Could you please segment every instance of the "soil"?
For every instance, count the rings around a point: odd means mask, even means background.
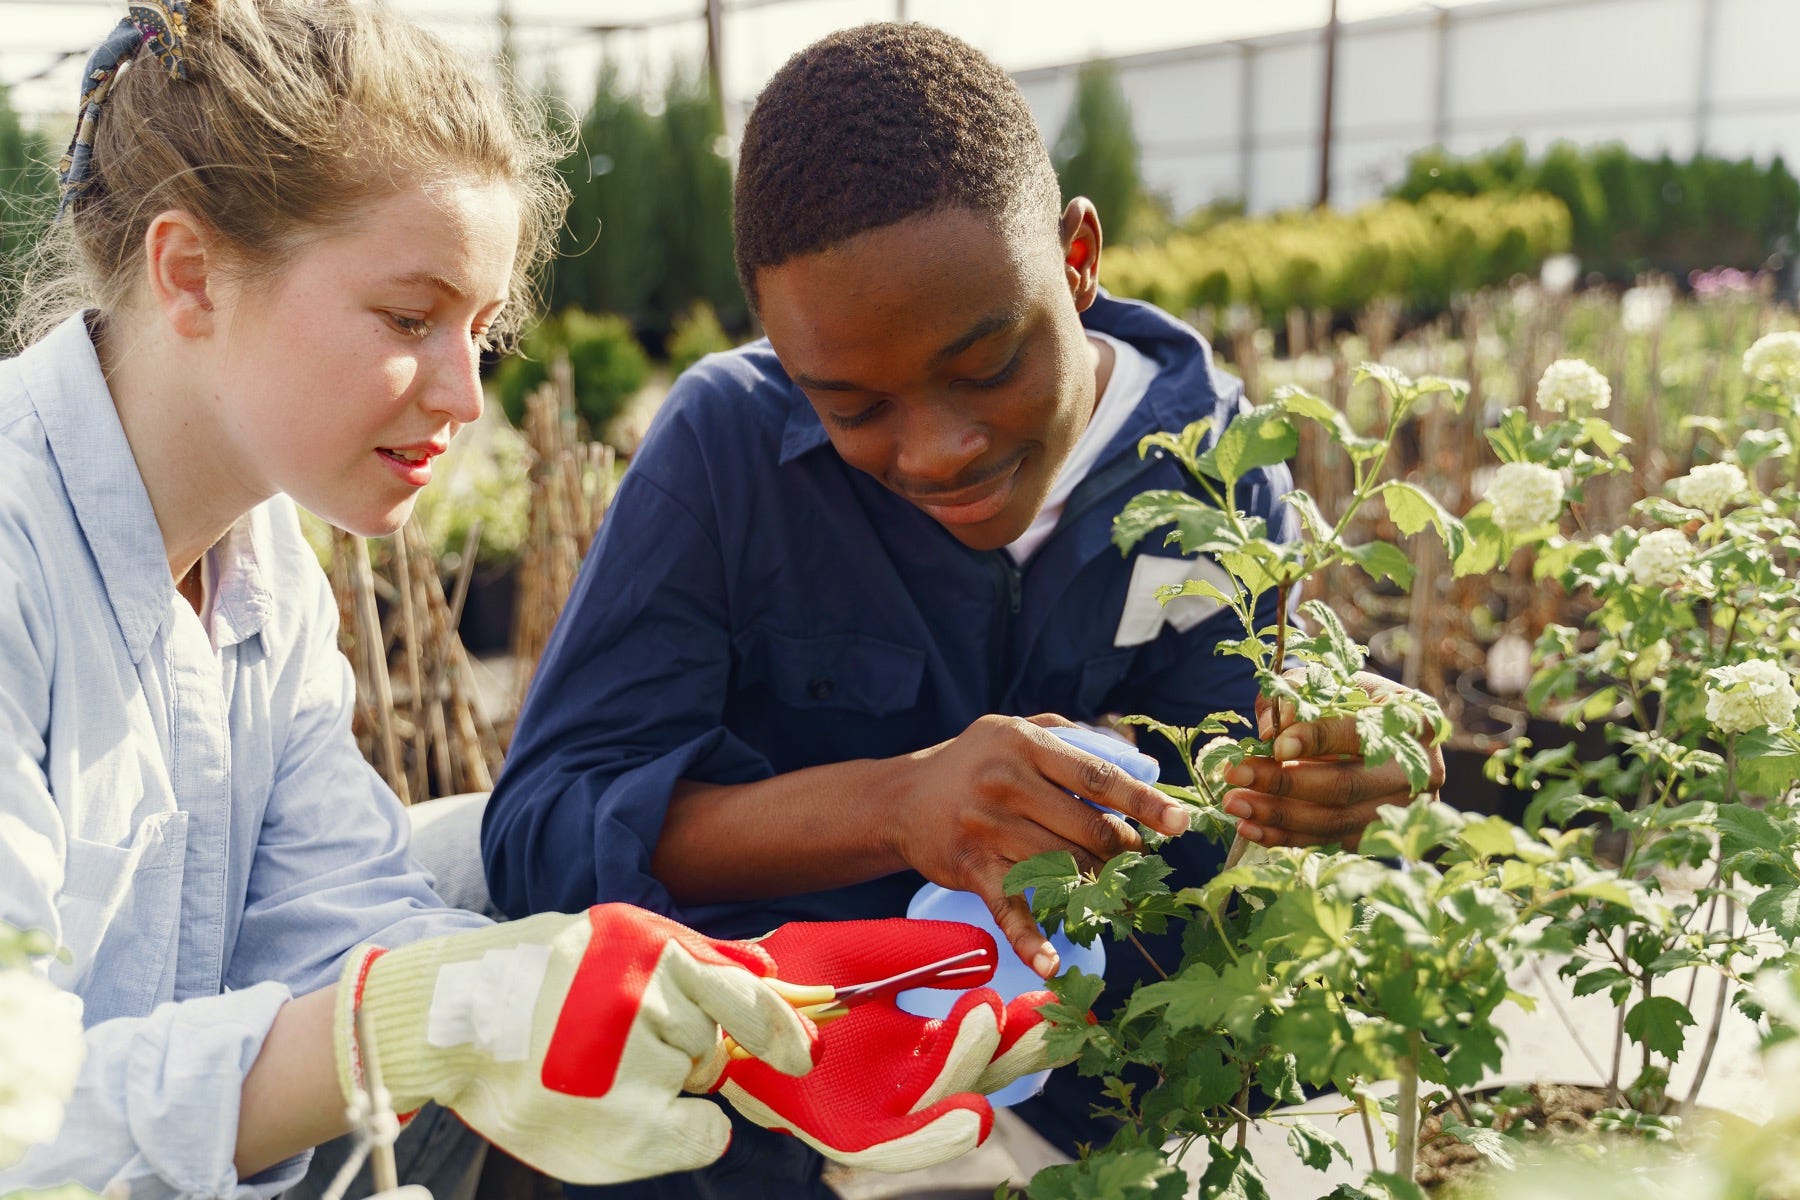
[[[1511,1106],[1493,1105],[1491,1127],[1501,1131],[1534,1130],[1551,1143],[1592,1140],[1615,1135],[1598,1134],[1590,1128],[1594,1115],[1611,1106],[1602,1087],[1538,1083],[1527,1086],[1528,1101]],[[1490,1165],[1487,1159],[1471,1146],[1443,1134],[1439,1116],[1428,1117],[1420,1127],[1416,1180],[1428,1195],[1450,1198],[1482,1194],[1478,1183]]]

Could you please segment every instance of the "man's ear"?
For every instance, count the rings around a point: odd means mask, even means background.
[[[1060,233],[1064,275],[1078,312],[1086,311],[1098,295],[1102,234],[1097,211],[1092,202],[1084,197],[1076,197],[1069,202],[1062,215]]]
[[[215,331],[215,295],[222,280],[215,240],[209,228],[186,210],[167,210],[154,216],[146,229],[144,246],[147,288],[152,302],[176,334],[183,337],[203,337]]]

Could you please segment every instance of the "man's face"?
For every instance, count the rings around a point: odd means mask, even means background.
[[[1054,228],[1014,228],[960,206],[905,219],[757,273],[760,315],[777,357],[813,405],[840,457],[919,507],[972,549],[997,549],[1020,536],[1041,508],[1053,480],[1091,416],[1095,398],[1095,362],[1078,317],[1092,298],[1092,274],[1070,269]]]

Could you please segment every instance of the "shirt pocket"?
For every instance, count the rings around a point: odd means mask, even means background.
[[[157,1002],[170,998],[180,913],[188,814],[182,811],[153,813],[140,823],[130,844],[123,846],[73,837],[68,842],[64,886],[57,902],[69,962],[53,969],[52,977],[83,996],[88,1024],[115,1017],[146,1015]]]
[[[746,685],[765,685],[779,702],[793,709],[839,709],[880,717],[910,709],[916,702],[924,672],[925,654],[921,650],[854,633],[798,637],[763,628],[749,630],[742,649],[742,679]]]
[[[1076,712],[1069,714],[1077,719],[1090,720],[1104,712],[1107,698],[1126,678],[1137,655],[1137,650],[1129,648],[1104,653],[1088,659],[1082,665],[1076,696]]]

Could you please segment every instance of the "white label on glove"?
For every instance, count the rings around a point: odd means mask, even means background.
[[[529,1056],[533,1014],[551,956],[550,946],[526,943],[506,950],[489,950],[478,960],[449,964],[439,970],[427,1018],[427,1040],[433,1047],[448,1048],[472,1044],[499,1062],[522,1061]]]
[[[1208,558],[1180,559],[1143,555],[1135,560],[1114,642],[1115,647],[1130,647],[1148,643],[1156,637],[1165,623],[1184,633],[1222,608],[1218,601],[1206,596],[1192,595],[1180,597],[1164,605],[1156,596],[1160,588],[1180,584],[1190,579],[1203,580],[1229,595],[1236,587],[1221,567]]]

